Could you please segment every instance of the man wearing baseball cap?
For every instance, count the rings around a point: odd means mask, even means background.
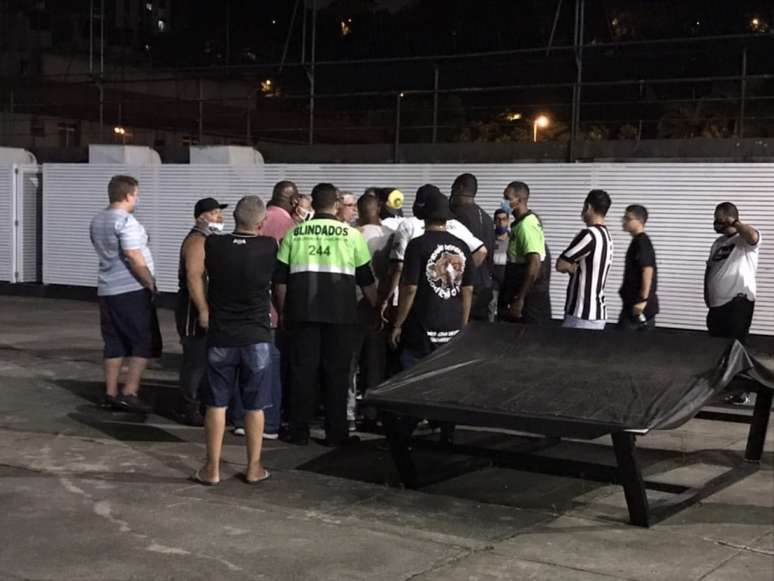
[[[416,194],[420,202],[414,204],[414,214],[424,221],[424,234],[410,241],[406,247],[400,287],[398,311],[388,340],[394,349],[401,348],[401,362],[404,369],[411,367],[419,360],[449,342],[467,323],[470,315],[473,292],[473,277],[475,268],[470,249],[465,242],[447,231],[447,222],[452,218],[448,199],[433,185],[427,184]]]
[[[219,203],[214,197],[207,197],[196,202],[194,209],[195,223],[182,242],[180,253],[178,276],[179,287],[175,312],[176,324],[183,350],[183,359],[179,376],[181,395],[176,415],[178,420],[188,425],[203,426],[203,420],[200,407],[199,392],[206,380],[207,358],[206,332],[209,325],[209,311],[206,295],[206,277],[204,261],[205,257],[204,244],[207,237],[212,234],[221,232],[223,228],[223,209],[229,205]]]

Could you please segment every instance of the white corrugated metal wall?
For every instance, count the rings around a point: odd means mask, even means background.
[[[282,178],[295,181],[302,192],[309,192],[314,184],[325,180],[358,194],[370,186],[394,186],[403,189],[409,209],[415,189],[426,182],[435,183],[446,193],[456,175],[467,170],[479,178],[479,204],[490,213],[499,207],[504,185],[517,178],[530,184],[532,208],[541,216],[555,258],[582,226],[579,216],[584,195],[593,187],[605,188],[614,200],[608,220],[616,249],[607,290],[610,320],[614,320],[620,308],[617,292],[622,276],[623,258],[630,239],[621,229],[620,219],[627,204],[641,203],[651,211],[649,230],[658,254],[661,304],[660,326],[703,329],[705,313],[702,289],[704,263],[715,234],[712,229],[712,212],[718,201],[731,200],[738,204],[742,217],[762,230],[763,240],[758,276],[759,292],[752,331],[774,335],[774,251],[769,242],[774,239],[774,164],[492,164],[470,165],[437,164],[355,165],[280,164],[255,167],[170,165],[134,168],[106,165],[45,164],[44,169],[44,283],[94,286],[96,263],[88,238],[88,223],[92,215],[107,203],[106,184],[115,173],[129,173],[141,180],[141,201],[137,216],[149,232],[161,290],[175,291],[179,243],[192,222],[192,204],[200,197],[211,194],[232,205],[244,193],[254,193],[267,198],[274,183]],[[566,278],[554,272],[551,289],[555,317],[561,316]]]
[[[278,166],[260,166],[252,168],[209,165],[175,165],[132,167],[117,165],[44,164],[43,169],[44,230],[43,283],[95,286],[97,261],[89,239],[89,223],[95,213],[107,205],[107,183],[114,174],[129,174],[140,181],[140,202],[135,214],[148,232],[160,290],[173,292],[177,290],[177,272],[179,245],[193,222],[193,205],[198,198],[213,195],[223,202],[233,204],[243,195],[250,193],[261,195],[265,199],[273,186],[281,177],[282,168]],[[232,225],[231,215],[226,211],[226,228]]]
[[[16,213],[18,224],[16,239],[16,269],[17,273],[16,282],[40,282],[39,245],[39,220],[41,209],[41,170],[39,165],[20,165],[15,167],[15,189]]]
[[[13,194],[14,188],[14,177],[13,164],[0,164],[0,216],[3,220],[3,225],[0,229],[0,281],[12,283],[15,279],[14,275],[15,265],[15,229],[14,225],[15,217]]]

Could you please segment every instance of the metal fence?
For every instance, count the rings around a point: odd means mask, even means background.
[[[529,142],[534,140],[567,143],[569,160],[575,159],[574,146],[580,141],[707,137],[774,137],[774,34],[749,34],[610,43],[585,43],[578,31],[573,45],[484,53],[354,61],[332,61],[140,71],[129,74],[62,75],[5,81],[2,111],[33,116],[32,121],[10,118],[1,128],[7,142],[17,143],[40,134],[40,118],[56,118],[58,125],[39,140],[57,134],[53,146],[110,141],[151,145],[224,142],[247,144],[262,141],[297,143],[393,143],[486,142]],[[684,75],[670,76],[658,65],[668,58],[685,60]],[[216,83],[229,84],[228,95],[212,96],[206,87]],[[548,120],[545,128],[535,122],[542,115]],[[164,96],[173,85],[177,94]]]

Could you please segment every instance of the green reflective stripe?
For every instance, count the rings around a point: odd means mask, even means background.
[[[291,274],[301,272],[326,272],[346,274],[354,276],[357,267],[367,264],[370,260],[370,253],[364,238],[358,230],[344,223],[329,219],[314,219],[294,227],[284,238],[277,259],[289,265]]]
[[[290,236],[286,235],[283,239],[278,250],[277,259],[281,262],[285,264],[290,264]]]
[[[365,265],[371,261],[371,254],[366,241],[361,232],[355,229],[353,229],[356,235],[355,240],[354,252],[355,266],[358,267]]]
[[[355,268],[351,267],[344,267],[336,265],[324,264],[299,264],[290,266],[290,274],[294,274],[306,272],[343,274],[353,276],[355,275]]]

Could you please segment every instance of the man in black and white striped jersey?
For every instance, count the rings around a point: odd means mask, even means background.
[[[607,312],[605,300],[605,287],[613,256],[613,245],[611,237],[605,225],[605,217],[611,205],[610,196],[603,190],[591,190],[586,198],[581,216],[587,227],[580,232],[557,260],[556,267],[558,271],[570,274],[565,309],[564,327],[598,330],[603,330],[606,324]]]

